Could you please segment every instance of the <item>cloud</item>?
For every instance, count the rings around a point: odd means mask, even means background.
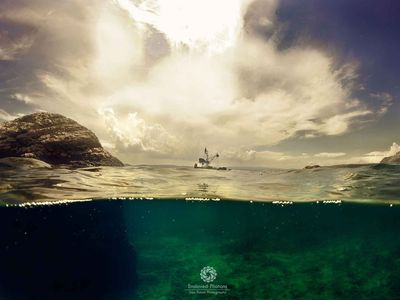
[[[104,118],[111,137],[112,143],[105,141],[106,144],[111,148],[117,149],[121,152],[139,152],[137,151],[151,152],[160,155],[172,155],[178,150],[179,144],[178,140],[170,134],[159,124],[149,124],[139,116],[137,112],[129,113],[125,120],[117,119],[112,108],[107,108],[99,110],[99,114]]]
[[[239,150],[225,150],[222,154],[225,160],[231,161],[234,162],[247,162],[252,161],[256,159],[257,151],[253,150],[248,150],[243,149]]]
[[[12,115],[5,111],[6,110],[0,109],[0,122],[5,121],[9,121],[17,117],[17,116]]]
[[[284,152],[274,151],[261,151],[241,149],[239,150],[225,150],[221,152],[221,156],[220,160],[227,164],[232,165],[257,166],[265,166],[277,168],[286,168],[288,163],[292,167],[302,168],[306,165],[310,164],[314,160],[308,153],[304,153],[297,155],[292,154]]]
[[[335,153],[325,152],[321,152],[323,153],[319,153],[314,155],[315,157],[324,158],[336,158],[346,156],[346,153],[341,152]]]
[[[214,53],[219,53],[228,48],[235,46],[236,41],[242,26],[242,12],[247,6],[250,1],[246,0],[221,0],[217,1],[211,0],[196,1],[178,0],[144,0],[137,4],[133,1],[127,0],[115,0],[116,4],[127,12],[134,21],[151,26],[165,35],[171,46],[179,48],[184,47],[190,50],[203,51]]]
[[[387,157],[392,156],[400,152],[400,146],[395,142],[393,142],[393,143],[389,149],[390,150],[382,151],[375,151],[364,154],[363,156],[354,158],[353,160],[358,162],[361,163],[379,163],[383,158]]]
[[[229,165],[259,166],[257,167],[266,166],[276,168],[285,168],[289,167],[296,168],[303,168],[308,165],[313,165],[317,164],[326,166],[328,165],[352,163],[351,160],[342,158],[348,154],[344,153],[333,153],[325,152],[312,155],[307,153],[293,154],[289,152],[269,151],[261,151],[240,149],[239,151],[225,151],[221,152],[221,161]]]
[[[257,0],[251,2],[248,6],[246,12],[243,17],[244,28],[243,28],[246,33],[253,36],[258,36],[264,39],[267,39],[273,37],[276,31],[277,24],[276,23],[276,13],[275,13],[279,3],[279,1],[275,0]]]
[[[0,61],[7,61],[16,60],[20,56],[27,52],[33,44],[34,40],[34,37],[28,34],[23,34],[25,35],[15,37],[11,36],[9,32],[4,30],[0,30]]]
[[[374,99],[380,102],[379,104],[380,108],[378,110],[378,114],[382,115],[387,113],[388,109],[392,106],[394,99],[392,95],[388,93],[384,92],[379,92],[381,93],[371,93],[370,96]]]
[[[255,152],[257,145],[273,145],[294,137],[310,138],[342,135],[386,113],[391,103],[388,94],[382,93],[376,95],[380,100],[372,107],[353,95],[358,84],[357,63],[352,61],[340,64],[329,54],[319,49],[295,45],[285,50],[278,48],[279,26],[275,17],[278,1],[227,0],[223,1],[156,0],[72,1],[67,4],[46,0],[5,5],[1,18],[29,35],[31,41],[11,56],[22,61],[0,69],[8,77],[1,84],[11,91],[9,96],[21,105],[32,104],[38,109],[63,113],[95,131],[98,136],[116,152],[123,153],[127,161],[135,161],[140,153],[149,159],[162,157],[191,160],[194,154],[206,146],[226,154],[228,160],[240,162],[292,162],[301,157],[301,162],[314,158],[277,152]],[[2,44],[11,45],[21,40],[12,37]]]
[[[12,98],[18,101],[20,101],[26,104],[32,104],[34,102],[30,96],[29,95],[19,94],[21,93],[17,93],[13,95]]]

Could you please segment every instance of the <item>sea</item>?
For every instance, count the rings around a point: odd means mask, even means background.
[[[196,169],[184,166],[152,166],[98,167],[78,169],[61,168],[49,168],[39,165],[0,165],[0,300],[53,300],[204,299],[400,299],[400,165],[371,164],[367,165],[348,165],[305,169],[233,168],[229,170]]]

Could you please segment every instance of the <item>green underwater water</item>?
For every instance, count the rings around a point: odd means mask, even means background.
[[[282,206],[273,204],[241,201],[190,201],[173,199],[169,200],[116,201],[108,200],[27,208],[15,207],[0,207],[0,224],[4,234],[0,242],[0,300],[89,299],[125,300],[130,299],[400,299],[400,206],[394,205],[300,203]],[[223,294],[210,294],[213,290],[206,290],[206,294],[195,294],[187,285],[206,285],[199,273],[205,265],[213,267],[218,274],[212,284],[224,287]]]
[[[349,204],[327,205],[314,203],[293,205],[282,207],[278,205],[243,202],[216,202],[187,203],[180,201],[154,201],[127,205],[124,211],[130,240],[136,246],[138,257],[138,299],[319,299],[400,299],[400,239],[398,233],[400,222],[400,207]],[[198,274],[205,265],[214,267],[218,274],[214,284],[229,286],[225,295],[192,295],[185,291],[188,284],[204,284]]]

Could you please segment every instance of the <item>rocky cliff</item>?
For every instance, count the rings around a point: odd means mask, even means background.
[[[400,163],[400,152],[398,152],[398,153],[392,156],[386,157],[380,162],[382,163]]]
[[[123,166],[122,162],[103,149],[103,148],[95,134],[91,131],[73,120],[65,117],[59,114],[41,112],[24,116],[11,121],[0,124],[0,158],[9,157],[22,157],[38,159],[53,165],[66,165],[74,167],[105,166]]]

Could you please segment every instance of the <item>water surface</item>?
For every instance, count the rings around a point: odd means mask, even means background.
[[[400,165],[385,165],[350,165],[320,168],[309,170],[286,170],[257,168],[249,169],[233,169],[229,171],[222,171],[173,166],[142,166],[110,167],[77,169],[57,168],[52,169],[23,167],[17,168],[0,167],[0,198],[3,203],[17,204],[26,202],[92,199],[101,199],[115,197],[123,197],[138,198],[143,197],[166,198],[186,198],[195,197],[263,201],[297,201],[340,200],[362,202],[384,202],[397,203],[400,199]]]

